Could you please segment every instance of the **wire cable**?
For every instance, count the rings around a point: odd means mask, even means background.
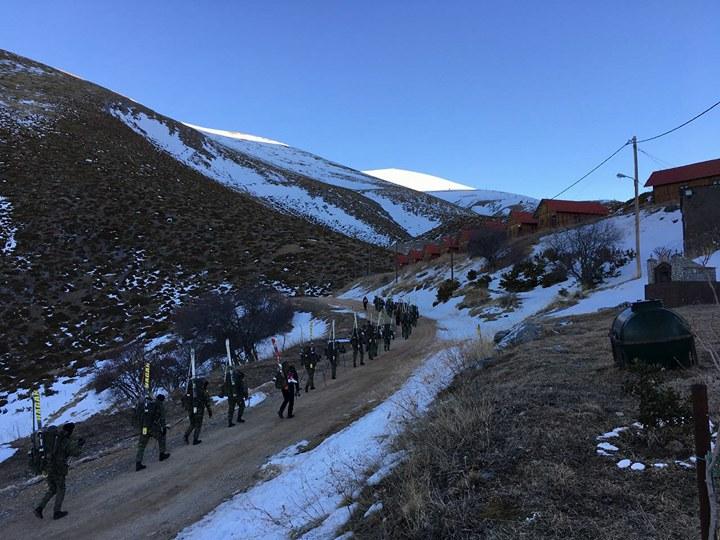
[[[659,165],[672,168],[673,167],[675,167],[675,165],[664,160],[658,157],[653,155],[646,151],[641,148],[638,148],[638,151],[645,155],[653,161]]]
[[[618,153],[632,142],[629,141],[625,143],[606,158],[580,178],[574,182],[554,196],[550,199],[555,199],[561,195],[568,191],[574,187],[593,173],[618,154]]]
[[[706,109],[689,120],[669,130],[652,137],[646,138],[647,139],[638,140],[637,143],[643,143],[655,140],[665,136],[673,132],[678,130],[696,120],[716,107],[720,105],[720,101],[718,101]]]

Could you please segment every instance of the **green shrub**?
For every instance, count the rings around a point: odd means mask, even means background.
[[[569,278],[568,277],[567,270],[561,266],[557,266],[541,277],[541,284],[543,288],[546,288],[565,281]]]
[[[467,275],[468,280],[470,281],[474,281],[478,276],[478,274],[476,270],[470,270]]]
[[[461,286],[458,280],[452,280],[448,279],[441,283],[437,291],[437,298],[436,305],[439,303],[445,303],[451,298],[453,293]]]

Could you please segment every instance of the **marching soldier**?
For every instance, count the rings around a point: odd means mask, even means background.
[[[210,397],[207,390],[208,382],[200,377],[192,381],[191,385],[197,385],[197,395],[193,395],[189,385],[184,401],[188,413],[190,424],[184,434],[184,438],[185,444],[189,444],[189,437],[192,432],[193,435],[193,446],[202,442],[199,438],[204,417],[204,412],[206,408],[210,419],[212,416],[212,411],[210,405]]]
[[[325,354],[330,364],[331,368],[331,378],[336,380],[336,373],[338,358],[337,343],[331,340],[327,342]]]
[[[226,394],[228,398],[228,427],[234,427],[233,419],[236,405],[238,409],[237,422],[242,424],[246,421],[242,418],[245,408],[245,400],[249,398],[249,394],[247,386],[244,379],[244,373],[235,367],[226,372],[225,380],[221,397]]]
[[[136,458],[136,471],[141,471],[147,467],[142,463],[146,446],[150,439],[153,438],[158,441],[159,449],[159,461],[163,461],[170,457],[170,453],[166,453],[166,437],[167,431],[166,416],[164,404],[165,398],[164,394],[158,394],[155,399],[150,401],[147,405],[142,404],[143,409],[140,424],[141,431],[138,443]]]
[[[392,338],[394,333],[392,329],[392,325],[389,323],[385,323],[383,327],[382,335],[384,346],[384,351],[386,352],[390,350],[390,346]]]
[[[305,392],[315,389],[314,382],[314,376],[317,364],[319,360],[319,356],[316,351],[314,346],[306,346],[301,357],[302,364],[305,369],[308,378],[305,387]]]
[[[84,439],[75,440],[71,437],[75,427],[74,423],[66,423],[57,433],[51,447],[48,445],[49,453],[46,471],[47,475],[46,480],[49,488],[33,512],[39,519],[43,519],[43,510],[51,498],[55,497],[53,519],[60,519],[67,516],[68,512],[61,509],[65,494],[65,480],[69,470],[68,463],[69,457],[76,457],[80,455],[80,450],[84,443]]]

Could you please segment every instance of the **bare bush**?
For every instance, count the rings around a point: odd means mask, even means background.
[[[507,236],[505,232],[493,230],[478,230],[471,233],[467,249],[468,253],[471,257],[481,257],[486,258],[488,269],[494,269],[502,250],[507,244]]]
[[[680,255],[680,252],[676,250],[663,246],[655,248],[653,252],[653,256],[659,261],[664,262],[669,262],[673,256]]]
[[[559,264],[585,288],[593,288],[603,282],[605,278],[615,275],[619,267],[627,263],[632,254],[628,252],[622,252],[618,246],[621,239],[621,233],[619,229],[609,222],[600,222],[575,228],[550,236],[548,241],[549,247],[555,255]]]
[[[195,345],[199,358],[208,358],[223,352],[225,339],[229,339],[233,349],[242,349],[248,359],[256,359],[255,345],[261,340],[279,332],[288,327],[293,315],[293,309],[287,298],[271,288],[257,286],[226,293],[212,292],[204,295],[193,302],[178,309],[175,315],[175,329],[184,341]]]

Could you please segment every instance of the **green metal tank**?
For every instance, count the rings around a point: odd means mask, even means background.
[[[615,363],[621,368],[636,361],[663,366],[670,369],[688,367],[697,363],[697,357],[693,333],[687,321],[675,312],[663,307],[661,300],[648,300],[634,303],[615,318],[610,331],[610,339]]]

